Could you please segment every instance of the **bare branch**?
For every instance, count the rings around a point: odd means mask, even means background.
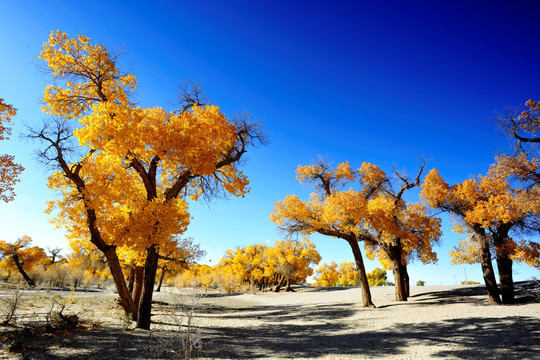
[[[185,112],[194,106],[204,106],[209,103],[209,99],[207,95],[204,91],[200,83],[190,79],[178,84],[177,101],[175,104],[181,108],[174,111],[181,114]]]

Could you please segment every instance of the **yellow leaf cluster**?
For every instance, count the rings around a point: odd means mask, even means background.
[[[48,185],[62,194],[64,198],[49,203],[47,212],[55,214],[55,224],[66,228],[72,248],[91,251],[92,246],[89,242],[92,238],[88,225],[88,216],[95,217],[95,227],[105,244],[117,245],[119,255],[126,264],[142,262],[145,248],[157,244],[160,252],[167,252],[176,247],[174,238],[185,231],[190,219],[186,197],[196,200],[207,191],[210,182],[214,181],[212,191],[217,187],[235,196],[243,196],[249,191],[247,178],[235,165],[239,143],[249,141],[246,134],[240,139],[238,126],[232,122],[214,105],[193,105],[181,111],[167,111],[160,107],[143,108],[130,101],[130,93],[137,85],[135,76],[121,72],[117,65],[117,56],[101,45],[91,43],[88,37],[80,36],[72,38],[59,30],[51,33],[39,56],[47,65],[55,84],[45,87],[44,112],[57,116],[78,121],[74,134],[82,149],[90,150],[83,158],[51,176]],[[84,185],[76,185],[69,171],[80,177]]]
[[[334,261],[329,264],[325,263],[320,267],[315,270],[315,275],[314,277],[315,281],[311,286],[331,287],[335,287],[338,283],[340,278],[340,274],[338,268],[338,266]]]
[[[128,104],[128,100],[126,90],[132,90],[137,86],[134,75],[122,75],[116,66],[115,57],[102,45],[92,45],[89,38],[82,36],[70,39],[67,34],[58,30],[50,33],[49,40],[44,45],[39,57],[46,62],[54,78],[59,79],[67,79],[64,86],[50,85],[45,88],[43,112],[67,118],[75,118],[88,111],[96,101],[106,101],[124,104]]]
[[[22,166],[14,162],[14,156],[5,154],[0,154],[0,200],[7,202],[11,201],[15,198],[14,186],[19,180],[19,176],[24,169]],[[12,118],[16,115],[17,110],[11,105],[4,102],[4,99],[0,98],[0,141],[9,139],[9,135],[11,134],[11,130],[10,126]]]
[[[297,177],[301,182],[319,182],[314,186],[317,191],[312,193],[309,201],[300,200],[296,195],[288,195],[281,201],[277,201],[270,217],[271,221],[282,227],[308,235],[316,232],[326,235],[348,239],[353,235],[360,240],[365,240],[366,250],[369,256],[376,257],[389,268],[389,253],[391,246],[400,246],[403,251],[403,259],[395,259],[406,265],[409,257],[416,257],[425,263],[436,262],[438,258],[432,248],[442,234],[440,230],[441,224],[440,220],[428,215],[426,207],[420,204],[406,204],[389,191],[383,191],[387,182],[386,174],[376,165],[365,163],[354,173],[348,163],[339,164],[334,171],[326,163],[313,165],[298,166]],[[342,185],[345,180],[349,181],[359,179],[358,189],[339,190],[335,184],[340,180]],[[330,191],[320,191],[325,189]]]
[[[537,170],[538,159],[529,160],[521,156],[514,157],[500,156],[487,175],[469,179],[452,186],[446,185],[435,168],[429,173],[422,187],[421,195],[431,206],[451,212],[457,223],[452,229],[456,232],[469,235],[467,239],[459,241],[459,245],[450,252],[451,262],[458,264],[480,262],[480,245],[478,241],[490,241],[495,247],[498,254],[507,254],[516,259],[520,259],[534,266],[535,246],[519,246],[508,234],[515,226],[519,226],[536,217],[540,214],[540,191],[537,185],[526,188],[516,188],[512,186],[512,178]],[[490,234],[488,240],[482,240],[483,236],[475,234],[480,229]],[[510,169],[517,164],[517,173]]]

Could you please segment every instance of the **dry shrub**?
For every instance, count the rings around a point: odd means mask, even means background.
[[[0,316],[1,320],[0,325],[5,326],[12,326],[17,327],[17,319],[18,321],[17,310],[22,306],[23,298],[23,293],[18,289],[13,289],[15,290],[10,290],[8,294],[0,297]]]
[[[205,296],[204,291],[200,288],[185,288],[173,290],[173,301],[168,312],[155,317],[157,322],[168,324],[163,328],[149,332],[147,341],[140,342],[140,347],[148,354],[161,359],[198,359],[202,354],[204,346],[202,334],[200,328],[196,326],[197,313],[203,311],[205,307],[202,302]]]

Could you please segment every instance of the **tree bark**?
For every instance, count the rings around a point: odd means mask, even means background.
[[[405,288],[407,299],[410,295],[410,279],[408,274],[407,265],[403,265],[403,273],[405,285]]]
[[[132,266],[130,269],[130,274],[128,278],[128,290],[132,295],[133,293],[135,278],[135,266]]]
[[[276,284],[272,290],[274,292],[279,292],[285,280],[285,276],[283,274],[279,279],[279,280]]]
[[[136,308],[140,307],[139,306],[141,295],[142,294],[144,271],[144,267],[140,266],[136,266],[135,268],[134,277],[134,287],[131,294]]]
[[[357,269],[359,276],[359,282],[361,287],[362,293],[362,303],[363,307],[376,308],[372,301],[371,296],[369,285],[362,256],[357,239],[356,238],[352,238],[347,240],[352,250],[354,256]]]
[[[489,241],[484,234],[476,233],[476,235],[480,245],[480,260],[483,273],[483,276],[487,291],[490,304],[500,304],[501,302],[493,268],[491,259],[491,255],[489,245]]]
[[[291,286],[291,282],[290,278],[287,278],[286,287],[285,291],[288,292],[294,292],[294,288],[293,290]]]
[[[408,296],[407,285],[407,281],[406,266],[402,264],[402,248],[400,243],[389,246],[390,250],[388,254],[392,262],[394,279],[395,281],[395,301],[407,301]]]
[[[130,292],[129,291],[125,280],[119,260],[116,253],[116,246],[108,246],[101,249],[106,258],[120,299],[119,304],[124,310],[126,313],[131,314],[133,320],[137,320],[137,309],[134,302]]]
[[[28,275],[25,271],[20,263],[19,257],[17,254],[13,254],[12,257],[13,260],[18,270],[25,280],[29,286],[34,287],[36,286],[35,283]]]
[[[501,286],[502,304],[515,304],[515,298],[513,282],[512,267],[513,262],[510,258],[507,252],[500,247],[496,245],[497,259],[497,263],[499,275],[499,281]]]
[[[137,323],[136,327],[141,329],[150,330],[151,318],[152,299],[156,274],[158,262],[158,253],[156,249],[156,245],[152,245],[147,250],[147,255],[144,267],[143,287],[141,300],[140,301],[138,311]]]
[[[165,276],[167,270],[164,268],[162,268],[161,271],[160,280],[159,278],[158,286],[156,290],[156,292],[160,292]]]

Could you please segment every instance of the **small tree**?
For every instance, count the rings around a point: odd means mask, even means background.
[[[43,265],[48,261],[47,256],[44,250],[37,246],[30,246],[32,239],[28,236],[24,235],[15,242],[13,243],[9,243],[4,241],[0,241],[0,251],[1,267],[12,267],[14,266],[24,279],[28,285],[33,287],[36,285],[33,279],[28,274],[28,272],[38,265]]]
[[[388,281],[387,280],[387,276],[386,271],[382,269],[377,267],[371,272],[367,274],[370,286],[385,286],[389,285]]]
[[[278,283],[275,287],[274,291],[279,292],[284,281],[286,284],[286,291],[293,291],[291,287],[291,282],[300,283],[305,282],[308,276],[312,275],[313,271],[310,265],[319,263],[321,258],[313,243],[306,238],[300,241],[290,239],[286,240],[276,241],[275,246],[267,249],[268,263],[272,266],[276,268],[276,272],[280,277]]]
[[[337,285],[339,281],[340,275],[335,262],[331,262],[330,264],[324,263],[322,266],[315,270],[315,277],[314,275],[315,282],[313,286],[333,287]]]
[[[15,198],[14,186],[19,180],[19,176],[24,169],[22,166],[14,162],[14,156],[4,154],[0,154],[0,200],[7,202],[11,201]],[[11,135],[11,129],[9,126],[13,117],[16,115],[17,110],[11,105],[4,102],[4,99],[0,98],[0,141],[9,139],[9,135]]]

